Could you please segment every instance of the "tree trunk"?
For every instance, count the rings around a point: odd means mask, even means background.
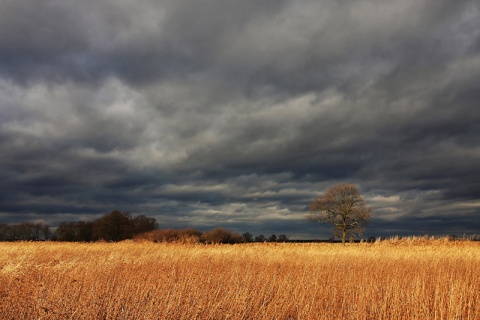
[[[346,237],[347,233],[344,231],[342,231],[342,245],[345,245],[346,241]]]

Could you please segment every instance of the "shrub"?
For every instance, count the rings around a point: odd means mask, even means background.
[[[244,238],[239,234],[232,232],[228,230],[217,227],[214,230],[204,233],[202,239],[203,237],[204,242],[208,243],[217,244],[228,244],[241,243],[245,242]]]
[[[189,229],[158,229],[143,233],[139,234],[135,237],[136,240],[140,240],[142,239],[154,242],[181,243],[199,243],[202,235],[200,231],[191,228]]]

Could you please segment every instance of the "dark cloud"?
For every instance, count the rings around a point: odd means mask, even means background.
[[[475,1],[289,1],[111,1],[6,1],[0,3],[0,222],[41,221],[56,225],[59,221],[86,220],[115,209],[156,216],[161,226],[211,228],[219,225],[241,232],[286,234],[298,238],[329,237],[329,227],[304,221],[308,202],[331,185],[342,180],[358,183],[368,202],[375,206],[376,218],[367,232],[372,235],[478,233],[480,207],[479,130],[480,36],[480,8]]]

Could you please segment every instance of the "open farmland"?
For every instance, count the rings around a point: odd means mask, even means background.
[[[335,244],[258,244],[224,245],[162,244],[149,242],[89,243],[22,242],[16,243],[0,243],[0,319],[480,319],[480,243],[468,241],[449,242],[445,240],[410,239],[406,240],[393,240],[371,244],[366,243],[341,245]]]

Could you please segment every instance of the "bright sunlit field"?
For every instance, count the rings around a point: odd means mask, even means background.
[[[393,240],[370,244],[296,244],[292,243],[223,245],[164,244],[145,242],[93,243],[20,242],[16,243],[0,243],[0,319],[480,319],[480,242],[418,239],[404,240]]]

